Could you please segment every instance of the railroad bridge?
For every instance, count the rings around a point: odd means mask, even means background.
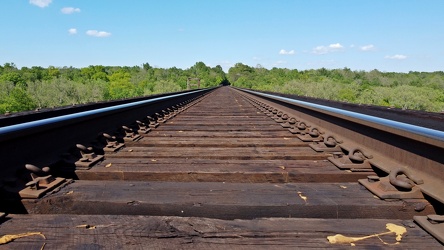
[[[385,248],[442,249],[444,229],[444,168],[444,132],[435,128],[427,128],[405,123],[422,114],[395,114],[397,121],[284,97],[226,86],[189,91],[132,100],[101,104],[0,119],[1,178],[0,183],[0,249],[129,249],[166,248],[170,249],[283,248],[343,248],[351,245],[362,248]],[[442,124],[442,116],[425,119],[438,129]]]

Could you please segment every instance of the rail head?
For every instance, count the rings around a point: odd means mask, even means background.
[[[351,121],[382,130],[405,137],[440,147],[444,147],[444,131],[435,130],[406,123],[394,121],[387,119],[378,117],[340,109],[303,101],[293,99],[285,97],[268,94],[245,89],[239,89],[248,93],[278,101],[297,106],[307,109],[341,118],[346,120]]]
[[[1,142],[20,136],[24,136],[30,133],[35,133],[50,129],[58,124],[64,123],[65,124],[73,123],[103,116],[118,112],[122,112],[129,109],[162,101],[170,100],[178,97],[191,95],[202,92],[208,91],[210,89],[202,89],[194,91],[189,91],[185,93],[177,93],[170,95],[163,96],[150,99],[132,102],[130,103],[115,105],[108,107],[85,111],[64,115],[28,122],[8,126],[0,127],[0,142]]]

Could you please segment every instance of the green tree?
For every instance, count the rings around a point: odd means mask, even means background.
[[[3,99],[0,104],[0,113],[11,112],[16,112],[26,110],[31,110],[36,108],[36,105],[32,99],[27,93],[26,91],[19,87],[15,87],[10,91],[9,96]]]

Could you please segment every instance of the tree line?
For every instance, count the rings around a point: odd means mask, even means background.
[[[30,110],[49,108],[102,101],[112,100],[143,96],[161,93],[180,91],[187,89],[187,77],[200,78],[200,86],[204,88],[218,85],[226,80],[226,75],[221,66],[212,67],[206,66],[203,62],[199,62],[185,70],[174,67],[170,68],[156,68],[146,63],[141,66],[126,67],[97,65],[82,68],[66,67],[61,68],[51,67],[46,68],[35,66],[30,68],[26,67],[19,69],[12,63],[7,63],[0,67],[0,114]]]
[[[413,72],[405,73],[383,72],[376,70],[368,71],[353,71],[347,68],[339,69],[319,69],[303,70],[279,68],[266,69],[259,65],[253,67],[240,63],[236,64],[225,73],[221,66],[209,67],[202,62],[198,62],[188,69],[173,68],[161,68],[153,67],[148,63],[138,66],[129,67],[125,66],[110,66],[94,65],[82,68],[66,67],[23,67],[19,69],[12,63],[6,63],[0,67],[0,114],[72,105],[150,95],[160,93],[180,91],[187,89],[187,78],[200,78],[201,87],[211,87],[226,83],[245,88],[314,97],[318,98],[349,102],[437,112],[442,112],[444,108],[444,72]]]
[[[260,66],[252,67],[239,63],[229,69],[227,77],[232,85],[252,89],[305,96],[361,104],[365,104],[426,111],[433,112],[444,112],[444,71],[430,72],[413,72],[405,73],[383,72],[376,70],[368,71],[353,71],[348,68],[338,69],[318,69],[304,70],[277,68],[267,69]]]

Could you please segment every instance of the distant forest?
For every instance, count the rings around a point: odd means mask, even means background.
[[[127,67],[117,66],[103,66],[99,65],[82,68],[64,67],[23,67],[19,69],[12,63],[6,63],[0,67],[0,114],[80,104],[150,95],[160,93],[180,91],[187,89],[187,78],[200,78],[201,88],[217,86],[223,83],[229,83],[234,86],[259,90],[299,95],[346,102],[437,112],[444,112],[444,72],[413,72],[405,73],[381,72],[377,70],[368,71],[354,71],[347,68],[339,69],[320,69],[304,70],[276,68],[268,69],[259,66],[251,67],[242,63],[238,63],[229,69],[228,73],[224,72],[221,66],[209,67],[202,62],[198,62],[188,69],[170,68],[156,68],[147,63],[140,66]]]

